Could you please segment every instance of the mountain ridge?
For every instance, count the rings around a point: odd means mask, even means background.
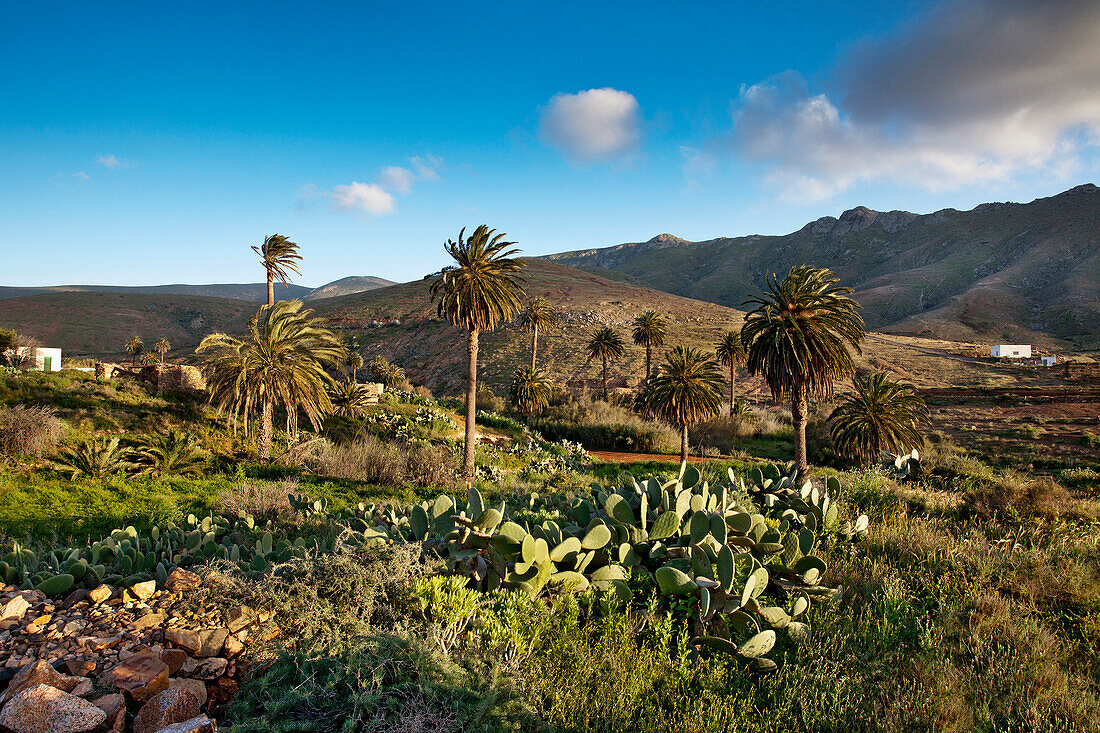
[[[821,217],[788,234],[723,237],[692,242],[665,233],[649,240],[545,255],[545,259],[688,297],[734,307],[765,286],[766,273],[784,273],[791,266],[806,263],[833,268],[862,304],[869,326],[898,333],[956,339],[1047,338],[1087,346],[1100,342],[1100,189],[1090,182],[1029,203],[987,202],[965,211],[947,208],[924,215],[900,210],[881,212],[859,205],[836,216]]]
[[[251,283],[173,284],[137,286],[101,285],[13,286],[0,286],[0,300],[68,292],[177,295],[222,298],[252,302],[261,302],[267,299],[267,282]],[[294,284],[286,285],[275,283],[276,299],[300,298],[306,301],[355,293],[394,284],[393,282],[376,276],[350,276],[313,288]]]

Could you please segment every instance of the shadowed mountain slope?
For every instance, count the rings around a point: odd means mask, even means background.
[[[891,332],[953,339],[1036,340],[1035,331],[1086,346],[1100,342],[1100,188],[1086,183],[1063,193],[1026,204],[989,203],[964,212],[948,208],[925,216],[902,211],[878,212],[860,206],[845,212],[839,218],[823,217],[786,236],[751,236],[690,242],[665,233],[646,242],[548,255],[551,261],[702,300],[737,307],[764,286],[766,272],[784,273],[792,266],[807,263],[834,269],[845,284],[854,287],[869,326]]]

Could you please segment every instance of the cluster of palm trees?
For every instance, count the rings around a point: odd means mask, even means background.
[[[145,352],[145,345],[143,340],[137,335],[128,340],[124,347],[125,352],[131,356],[132,366],[136,368],[139,364],[146,366],[158,363],[163,364],[167,353],[171,350],[171,343],[165,338],[159,339],[154,345],[154,350],[158,356],[153,356],[152,352]]]
[[[653,352],[664,345],[669,324],[655,311],[643,312],[632,321],[632,343],[646,348],[645,376],[637,397],[640,410],[680,428],[682,460],[688,457],[688,428],[719,413],[725,381],[722,366],[729,370],[729,410],[734,410],[736,368],[743,364],[750,374],[762,376],[774,399],[790,401],[795,433],[795,465],[800,474],[808,469],[806,434],[810,399],[830,398],[836,381],[855,373],[852,351],[858,353],[866,330],[857,305],[832,271],[804,265],[792,268],[782,280],[769,274],[766,292],[745,303],[752,306],[740,331],[727,332],[711,354],[689,346],[673,346],[654,369]],[[274,301],[274,281],[288,284],[290,272],[298,273],[298,244],[276,233],[255,248],[267,273],[268,301],[250,321],[247,337],[238,338],[219,333],[205,337],[197,350],[210,373],[210,402],[248,435],[257,418],[261,456],[270,457],[275,409],[281,407],[287,416],[287,432],[296,436],[298,413],[303,411],[316,430],[325,414],[359,415],[363,405],[356,374],[363,365],[362,356],[348,350],[299,300]],[[519,315],[520,325],[531,334],[531,363],[514,373],[509,396],[522,411],[532,414],[546,408],[553,386],[548,374],[538,368],[539,336],[556,327],[559,316],[547,298],[535,297],[523,307],[525,283],[517,248],[502,234],[481,224],[466,238],[465,229],[443,246],[454,262],[433,278],[428,292],[440,316],[465,332],[468,363],[465,405],[464,476],[471,483],[475,472],[477,366],[480,336]],[[878,374],[854,379],[855,392],[845,396],[833,415],[832,434],[838,447],[859,462],[868,463],[883,450],[898,450],[920,443],[919,426],[927,422],[927,410],[911,389]],[[589,358],[600,362],[604,398],[608,398],[607,365],[625,354],[625,341],[612,327],[601,327],[592,334],[584,349]],[[328,372],[341,369],[351,373],[345,383],[338,382]],[[136,358],[144,346],[136,338],[126,348]]]

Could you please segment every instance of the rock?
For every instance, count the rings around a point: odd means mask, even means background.
[[[70,608],[77,603],[87,598],[89,591],[83,588],[79,588],[79,589],[72,591],[65,599],[62,604],[62,607],[66,608]]]
[[[208,695],[205,682],[197,679],[181,678],[170,678],[169,683],[169,689],[176,688],[186,689],[198,699],[200,706],[206,704]]]
[[[23,691],[39,685],[48,685],[63,691],[67,692],[75,686],[79,680],[60,673],[50,664],[43,659],[26,665],[12,678],[4,692],[0,697],[0,706]]]
[[[105,584],[101,584],[89,592],[87,596],[88,601],[94,605],[100,604],[110,599],[113,594],[113,588]]]
[[[236,656],[244,650],[244,644],[238,640],[235,636],[229,636],[224,643],[223,650],[225,656],[231,658]]]
[[[114,693],[100,697],[93,701],[94,704],[104,710],[107,715],[106,725],[111,733],[124,733],[126,726],[127,711],[125,697],[119,693]]]
[[[192,719],[163,728],[155,733],[217,733],[217,728],[216,723],[205,715],[200,715]]]
[[[82,678],[73,688],[69,693],[75,696],[85,698],[93,692],[93,681],[87,678]]]
[[[0,621],[17,620],[21,619],[31,605],[22,595],[17,595],[5,603],[0,609]]]
[[[229,634],[228,629],[216,629],[208,628],[198,630],[180,629],[170,629],[165,632],[165,640],[182,648],[193,656],[200,657],[212,657],[219,654]]]
[[[228,666],[228,661],[224,658],[212,657],[203,659],[188,659],[180,669],[180,673],[185,676],[205,680],[216,679],[224,674]]]
[[[127,693],[136,701],[145,701],[168,687],[169,670],[167,665],[154,653],[147,651],[130,657],[112,669],[105,677],[106,682]]]
[[[9,701],[0,713],[0,725],[17,733],[78,733],[94,730],[106,721],[107,715],[100,707],[49,685],[37,685],[21,692]]]
[[[186,652],[181,649],[165,649],[161,654],[161,659],[168,665],[170,674],[174,674],[179,671],[182,666],[189,658]]]
[[[235,633],[255,623],[257,619],[257,614],[249,606],[242,606],[232,610],[229,614],[227,627],[231,633]]]
[[[180,592],[193,590],[201,586],[201,578],[196,574],[181,568],[176,568],[169,575],[165,583],[165,589],[171,592]]]
[[[68,659],[63,665],[70,675],[76,677],[85,677],[94,672],[96,668],[96,663],[89,660],[79,659]]]
[[[156,591],[156,580],[150,580],[141,582],[135,584],[128,589],[131,595],[138,599],[143,601],[149,599]]]
[[[132,628],[140,629],[151,628],[162,626],[167,619],[167,614],[152,612],[146,614],[134,621],[131,625]]]
[[[197,698],[189,691],[180,687],[170,688],[149,699],[135,717],[133,723],[133,733],[155,733],[170,725],[191,719],[199,714],[200,704]]]

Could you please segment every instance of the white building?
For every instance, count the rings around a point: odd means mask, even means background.
[[[56,372],[61,371],[62,355],[62,350],[58,348],[32,347],[19,347],[18,353],[22,359],[28,352],[33,350],[33,358],[32,363],[28,365],[27,369],[35,371],[45,371]]]
[[[1040,356],[1041,361],[1044,366],[1054,366],[1057,362],[1057,357],[1053,355],[1047,356]]]
[[[991,356],[995,358],[1007,358],[1022,359],[1031,358],[1032,354],[1031,345],[994,345],[990,347]]]

